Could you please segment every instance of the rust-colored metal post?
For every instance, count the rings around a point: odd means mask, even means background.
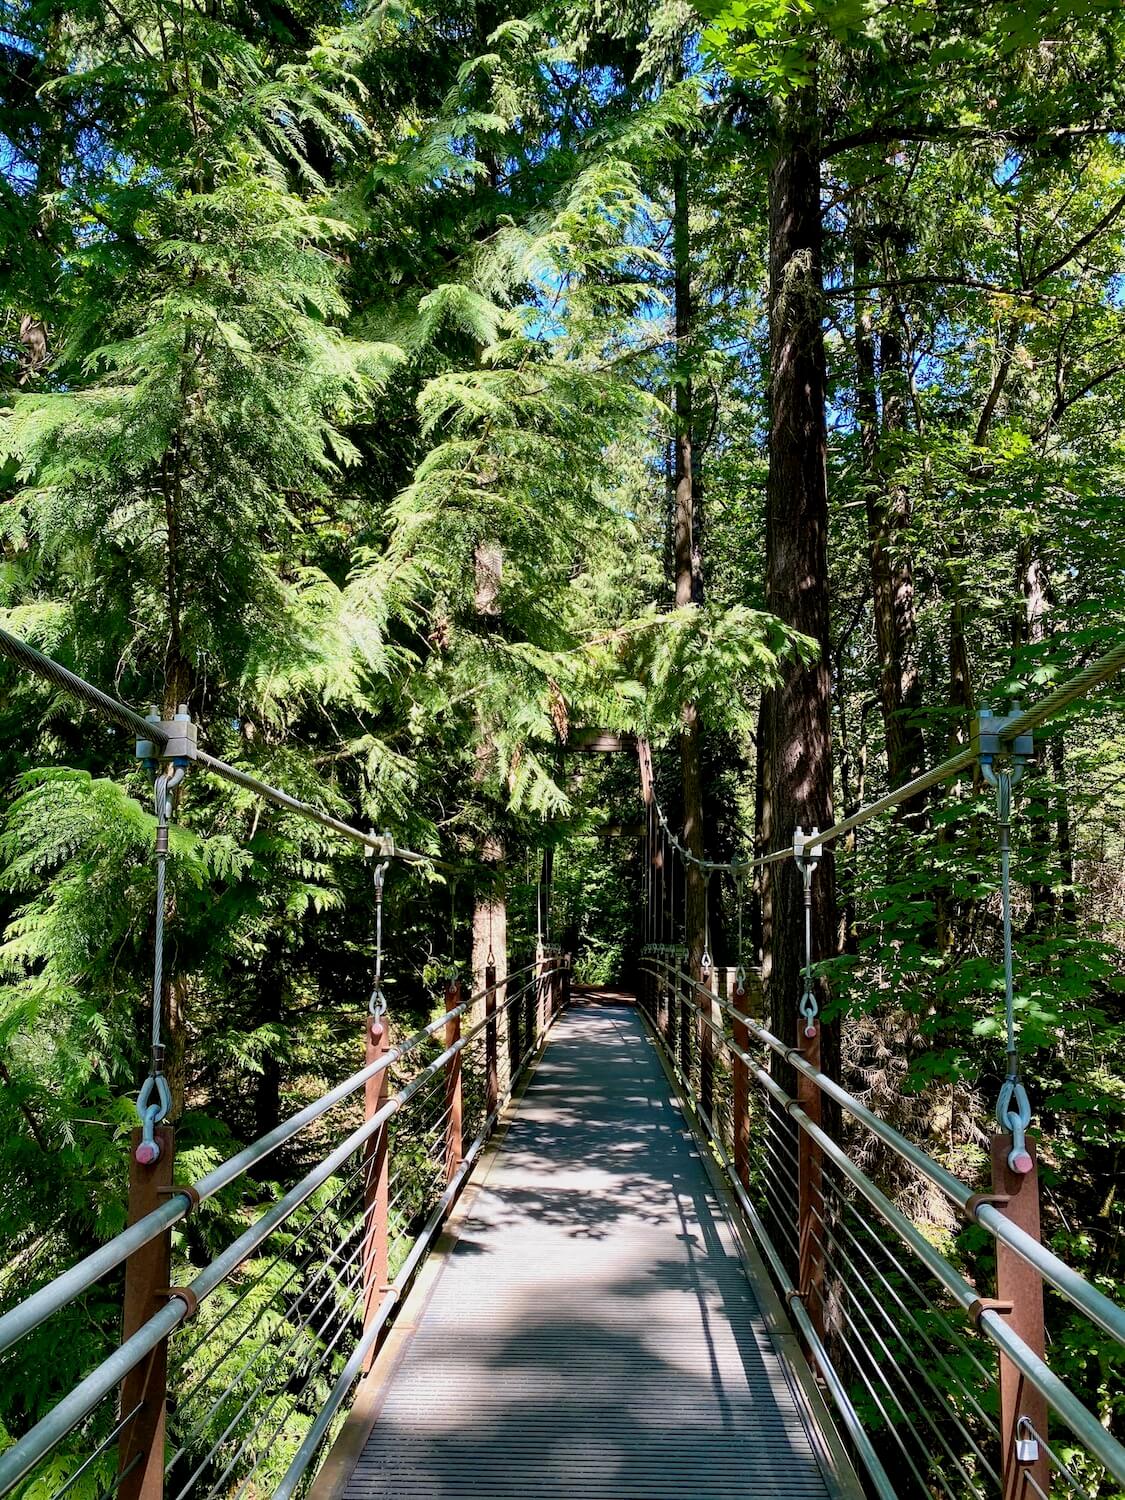
[[[750,1186],[750,1169],[749,1070],[746,1063],[736,1052],[732,1052],[732,1106],[733,1164],[737,1178],[748,1191]],[[736,978],[732,994],[732,1008],[739,1015],[747,1015],[747,996],[744,977]],[[734,1047],[747,1051],[749,1044],[749,1032],[744,1021],[735,1018],[731,1024]]]
[[[1031,1500],[1032,1495],[1049,1494],[1052,1466],[1041,1444],[1036,1445],[1037,1457],[1021,1461],[1017,1451],[1020,1418],[1026,1418],[1041,1437],[1047,1439],[1048,1410],[1046,1400],[1002,1353],[999,1358],[1000,1378],[1002,1500]],[[1006,1318],[1013,1331],[1042,1359],[1045,1354],[1043,1283],[1039,1273],[1003,1242],[996,1242],[997,1263],[996,1292],[998,1303],[1012,1305]],[[999,1210],[1034,1240],[1040,1241],[1040,1212],[1036,1145],[1029,1139],[1026,1146],[1033,1161],[1032,1171],[1021,1175],[1010,1170],[1007,1159],[1013,1143],[1008,1134],[995,1134],[991,1141],[992,1183]]]
[[[715,1035],[709,1022],[714,1020],[716,1008],[712,999],[715,970],[713,965],[708,974],[704,975],[702,971],[692,976],[708,990],[706,999],[697,989],[694,993],[698,1006],[698,1044],[700,1063],[700,1102],[704,1116],[709,1119],[713,1117],[714,1097],[714,1069]]]
[[[123,1415],[140,1408],[121,1433],[118,1442],[119,1495],[128,1500],[161,1500],[164,1492],[165,1432],[167,1393],[167,1343],[165,1339],[124,1378],[121,1389],[119,1410]],[[171,1270],[171,1234],[170,1229],[138,1250],[126,1260],[122,1339],[123,1343],[165,1305]],[[128,1221],[130,1225],[162,1205],[173,1178],[174,1158],[174,1130],[169,1126],[158,1126],[154,1133],[161,1150],[155,1163],[141,1165],[135,1157],[143,1136],[140,1129],[133,1130],[130,1147]]]
[[[572,955],[568,953],[564,955],[562,975],[562,1008],[569,1008],[572,997],[572,980],[573,964]]]
[[[496,1007],[496,969],[494,963],[488,963],[485,970],[485,1062],[486,1084],[486,1114],[490,1116],[497,1108],[499,1097],[498,1042]]]
[[[462,1054],[459,1049],[446,1063],[445,1087],[446,1129],[445,1174],[447,1184],[451,1181],[460,1167],[463,1155],[462,1097]],[[461,1018],[459,1014],[447,1020],[445,1030],[445,1045],[447,1049],[457,1043],[461,1036]],[[461,983],[456,979],[448,987],[446,993],[446,1010],[453,1010],[461,1004]]]
[[[666,1000],[665,1019],[665,1033],[668,1050],[674,1060],[676,1052],[678,1031],[677,1010],[677,982],[675,969],[665,968],[662,972]]]
[[[526,992],[524,999],[521,1003],[523,1010],[523,1058],[530,1057],[534,1044],[536,1033],[536,1024],[541,978],[540,958],[537,956],[534,972],[534,982]]]
[[[376,1319],[389,1284],[389,1131],[385,1123],[363,1144],[364,1236],[362,1255],[363,1285],[363,1325],[365,1332]],[[366,1063],[369,1067],[385,1054],[391,1046],[389,1021],[385,1015],[378,1018],[368,1016],[366,1023]],[[370,1121],[390,1098],[390,1067],[385,1067],[365,1083],[365,1120]],[[365,1358],[365,1372],[373,1364],[376,1352],[373,1347]]]
[[[690,986],[689,976],[677,967],[676,973],[677,983],[680,987],[679,1004],[680,1036],[679,1035],[681,1069],[686,1080],[690,1083],[691,1076],[692,1056],[691,1046],[692,1018],[695,1009],[696,997]]]
[[[798,1128],[798,1242],[799,1248],[798,1285],[802,1299],[818,1332],[824,1333],[825,1294],[824,1289],[825,1261],[823,1235],[823,1156],[820,1148],[805,1131]],[[797,1102],[815,1124],[822,1124],[822,1094],[813,1081],[797,1074]],[[808,1036],[808,1026],[799,1023],[799,1051],[805,1061],[819,1072],[821,1055],[819,1022],[813,1025],[813,1036]]]

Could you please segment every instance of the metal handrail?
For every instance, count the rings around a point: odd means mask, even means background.
[[[979,1195],[859,1101],[843,1087],[810,1065],[801,1055],[748,1016],[743,1015],[681,969],[655,957],[664,969],[679,974],[686,984],[747,1027],[748,1031],[839,1105],[936,1186],[960,1209],[1014,1251],[1042,1275],[1043,1279],[1125,1348],[1125,1310],[1002,1214],[992,1204],[979,1201]],[[752,1067],[756,1062],[722,1034],[729,1045]]]
[[[175,1187],[166,1202],[81,1260],[0,1317],[0,1354],[9,1348],[148,1243],[183,1219],[195,1205],[208,1199],[253,1168],[319,1118],[363,1088],[367,1082],[414,1051],[423,1042],[488,994],[488,985],[431,1022],[363,1068],[188,1187]],[[534,960],[495,982],[497,989],[536,970]]]
[[[536,977],[517,987],[491,1014],[482,1018],[451,1043],[306,1175],[225,1250],[198,1273],[186,1289],[172,1289],[167,1304],[58,1402],[38,1423],[0,1455],[0,1495],[4,1495],[23,1478],[159,1344],[165,1339],[327,1180],[351,1155],[402,1110],[419,1089],[500,1015],[536,986]],[[492,988],[488,986],[427,1025],[410,1039],[414,1045],[463,1012]],[[394,1049],[385,1055],[384,1067],[396,1060]],[[528,965],[509,978],[526,973],[536,965]]]
[[[1117,1478],[1125,1483],[1125,1450],[1032,1349],[1014,1332],[995,1309],[981,1306],[979,1294],[834,1141],[752,1056],[739,1047],[697,1002],[692,1008],[733,1055],[737,1056],[768,1095],[776,1101],[858,1191],[964,1310],[976,1309],[978,1326],[1041,1394],[1088,1450]],[[697,991],[764,1040],[771,1035],[683,972],[661,964],[687,983],[688,992]],[[806,1064],[800,1071],[817,1083],[820,1075]],[[772,1038],[783,1057],[791,1051]]]

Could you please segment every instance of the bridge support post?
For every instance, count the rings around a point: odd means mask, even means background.
[[[1052,1467],[1041,1443],[1035,1442],[1027,1424],[1046,1441],[1048,1412],[1046,1400],[1003,1355],[999,1355],[1002,1500],[1029,1500],[1037,1494],[1049,1495]],[[1041,1359],[1045,1355],[1043,1283],[1040,1274],[1002,1241],[997,1242],[996,1300],[1012,1307],[1006,1315],[1009,1325]],[[1012,1171],[1007,1163],[1013,1142],[1009,1134],[996,1134],[991,1141],[992,1183],[999,1210],[1034,1240],[1040,1241],[1040,1215],[1036,1145],[1029,1139],[1026,1144],[1034,1163],[1030,1172],[1021,1175]],[[1034,1444],[1022,1460],[1018,1445],[1023,1438]]]
[[[499,1098],[498,1043],[496,1007],[496,968],[494,962],[490,962],[485,968],[485,1062],[486,1084],[486,1115],[491,1116],[496,1110]]]
[[[117,1493],[126,1500],[161,1500],[164,1490],[165,1430],[167,1395],[167,1340],[163,1341],[124,1378],[121,1389],[120,1410],[123,1416],[140,1407],[119,1436],[118,1448],[120,1484]],[[126,1260],[122,1343],[165,1305],[171,1272],[171,1233],[169,1229],[137,1251]],[[157,1126],[154,1135],[160,1146],[159,1158],[150,1164],[140,1164],[135,1156],[142,1139],[141,1129],[133,1130],[130,1145],[128,1220],[130,1225],[162,1205],[173,1178],[174,1156],[174,1129],[169,1126]]]
[[[562,975],[562,991],[561,1002],[563,1009],[570,1007],[572,995],[572,985],[573,963],[572,955],[568,953],[564,955]]]
[[[693,971],[692,978],[709,990],[706,998],[696,990],[695,994],[698,1005],[698,1044],[700,1064],[700,1103],[705,1118],[712,1121],[714,1108],[714,1068],[715,1036],[710,1023],[715,1021],[716,1008],[711,997],[717,978],[717,971],[713,965],[706,974],[700,969],[698,973]]]
[[[750,1171],[749,1068],[737,1051],[732,1053],[732,1110],[733,1164],[736,1175],[746,1190],[750,1189]],[[744,978],[741,971],[732,991],[732,1007],[739,1016],[747,1013],[747,996]],[[749,1033],[745,1022],[735,1018],[732,1023],[733,1045],[744,1052],[749,1048]]]
[[[683,986],[679,999],[679,1036],[680,1064],[684,1078],[690,1083],[692,1064],[691,1036],[692,1028],[692,1016],[697,998],[690,985],[690,971],[686,975],[683,970],[676,968],[677,984]]]
[[[507,997],[506,1018],[507,1051],[508,1057],[508,1089],[513,1087],[519,1065],[521,1038],[523,1001],[517,990],[517,998]],[[522,978],[519,982],[522,988]]]
[[[823,1157],[820,1148],[805,1131],[797,1128],[798,1169],[798,1286],[803,1301],[817,1331],[823,1335],[825,1328],[825,1266],[823,1222],[825,1212],[823,1196]],[[822,1125],[822,1096],[816,1085],[802,1074],[797,1074],[797,1102],[814,1123]],[[819,1072],[821,1063],[820,1026],[815,1025],[812,1036],[807,1035],[809,1028],[803,1025],[799,1029],[799,1048],[802,1058]]]
[[[459,1050],[446,1062],[445,1089],[446,1128],[445,1171],[446,1182],[451,1182],[460,1167],[463,1155],[462,1111],[462,1054]],[[461,1036],[461,1018],[458,1014],[447,1021],[445,1031],[445,1047],[449,1048],[457,1043]],[[448,1012],[461,1004],[461,983],[457,979],[447,987],[445,1004]]]
[[[524,1034],[521,1061],[531,1054],[537,1032],[537,1018],[541,992],[543,959],[542,951],[538,949],[534,972],[534,983],[525,996],[524,1004]]]
[[[385,1122],[364,1144],[363,1178],[364,1190],[364,1236],[362,1256],[363,1282],[363,1327],[365,1332],[376,1318],[389,1283],[388,1245],[389,1241],[389,1130]],[[368,1067],[385,1055],[391,1046],[390,1026],[385,1014],[378,1018],[368,1016],[366,1026],[366,1062]],[[390,1095],[390,1067],[385,1067],[365,1083],[365,1119],[370,1121],[386,1103]],[[372,1366],[376,1351],[372,1347],[364,1362],[365,1373]]]
[[[665,999],[664,1017],[666,1042],[670,1056],[675,1059],[677,1043],[677,1019],[676,1006],[678,977],[675,968],[664,968],[662,980]]]

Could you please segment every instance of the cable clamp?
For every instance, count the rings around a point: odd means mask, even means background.
[[[171,720],[163,720],[154,707],[146,717],[146,721],[150,723],[163,735],[165,743],[160,744],[153,740],[136,740],[136,758],[145,762],[154,774],[160,762],[169,762],[186,771],[189,764],[198,757],[198,726],[192,721],[186,704],[181,704],[178,711]]]
[[[1002,737],[1003,730],[1022,715],[1019,703],[1012,702],[1006,715],[995,714],[988,706],[980,709],[972,724],[972,745],[981,773],[991,786],[997,786],[996,761],[1004,760],[1010,772],[1012,785],[1018,781],[1034,749],[1034,738],[1031,731],[1006,741]]]
[[[793,849],[794,859],[804,875],[807,883],[811,880],[811,872],[823,855],[823,843],[816,843],[811,849],[807,847],[811,840],[819,837],[819,828],[815,826],[807,836],[802,825],[798,825],[793,836]]]

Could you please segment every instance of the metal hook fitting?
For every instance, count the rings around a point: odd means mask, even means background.
[[[172,1101],[169,1086],[162,1072],[154,1072],[148,1076],[138,1096],[136,1109],[142,1132],[142,1139],[135,1151],[135,1159],[139,1165],[153,1165],[161,1156],[161,1145],[155,1138],[155,1129],[170,1113]]]
[[[1007,1156],[1008,1167],[1016,1174],[1025,1175],[1032,1170],[1034,1163],[1026,1145],[1026,1132],[1031,1120],[1031,1111],[1029,1099],[1024,1087],[1016,1076],[1009,1074],[1001,1088],[996,1107],[996,1118],[1000,1128],[1012,1136],[1012,1147]]]
[[[819,1005],[814,991],[812,977],[812,948],[811,925],[812,889],[813,875],[823,852],[823,846],[817,842],[811,849],[807,845],[820,833],[815,825],[808,836],[799,824],[793,837],[793,851],[795,862],[802,873],[806,955],[803,992],[799,1004],[799,1013],[804,1020],[804,1034],[809,1040],[817,1036]]]

